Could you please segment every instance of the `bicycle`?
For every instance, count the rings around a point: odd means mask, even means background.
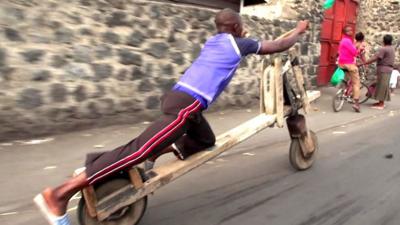
[[[339,89],[334,96],[332,100],[332,107],[334,111],[335,112],[339,112],[343,108],[344,102],[346,102],[350,104],[354,104],[354,101],[352,97],[352,90],[353,88],[351,79],[347,80],[346,81],[346,77],[339,85]],[[360,66],[359,68],[360,82],[360,96],[359,103],[361,104],[366,102],[373,94],[375,88],[374,83],[370,83],[367,78],[366,74],[366,70],[364,66]],[[349,72],[347,71],[345,70],[345,72]]]

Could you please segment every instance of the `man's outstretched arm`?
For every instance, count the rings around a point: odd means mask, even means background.
[[[287,50],[295,44],[303,33],[307,30],[309,22],[307,21],[299,21],[297,25],[296,29],[292,32],[286,37],[278,40],[275,40],[271,41],[265,40],[261,42],[261,48],[259,52],[259,54],[263,55],[266,54],[270,54],[280,52]]]

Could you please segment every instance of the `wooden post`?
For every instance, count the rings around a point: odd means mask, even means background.
[[[88,213],[90,217],[94,218],[97,216],[96,205],[97,205],[97,201],[95,191],[92,185],[91,185],[83,189],[82,190],[82,194],[85,201],[86,208]]]
[[[282,73],[282,61],[280,57],[276,57],[274,60],[274,71],[273,69],[275,84],[275,97],[276,101],[275,105],[276,111],[276,125],[279,127],[283,127],[284,123],[284,110],[283,89],[283,81],[281,71]]]
[[[265,59],[264,58],[261,62],[260,85],[260,90],[259,88],[260,96],[260,114],[265,113],[265,106],[264,101],[265,95],[264,90],[265,80],[264,73],[266,68],[264,66]]]
[[[276,84],[274,74],[274,69],[271,65],[269,66],[268,66],[265,72],[266,72],[266,85],[264,86],[266,95],[264,99],[265,104],[266,108],[266,114],[275,114],[276,106],[275,100],[276,96]]]
[[[277,108],[276,103],[276,91],[277,93],[276,87],[277,85],[276,78],[274,70],[276,67],[272,66],[265,66],[266,60],[264,59],[261,64],[260,90],[260,113],[273,114],[275,114]],[[284,38],[290,35],[295,29],[293,29],[283,34],[277,38],[275,39],[278,40]],[[283,127],[283,117],[281,122],[281,119],[278,124],[282,124]],[[282,84],[282,82],[279,83]],[[281,108],[280,111],[282,111]]]
[[[296,65],[292,67],[293,69],[294,76],[296,83],[297,86],[301,96],[302,104],[303,109],[306,114],[309,112],[310,108],[310,102],[309,104],[307,93],[305,89],[304,79],[303,74],[299,65]],[[289,55],[291,60],[295,58],[296,57],[298,57],[297,50],[293,49],[292,48]]]
[[[142,188],[143,186],[143,180],[139,172],[138,168],[135,167],[133,168],[129,171],[130,181],[131,179],[132,184],[135,188],[136,189]]]
[[[275,80],[274,76],[273,67],[269,65],[264,69],[262,71],[260,83],[260,113],[265,113],[271,115],[271,114],[275,114]]]
[[[304,81],[302,72],[300,67],[296,66],[292,69],[294,70],[296,82],[298,87],[300,91],[301,96],[302,104],[303,109],[306,114],[310,111],[310,105],[309,103],[307,94],[304,87]]]

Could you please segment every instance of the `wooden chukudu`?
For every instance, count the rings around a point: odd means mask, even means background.
[[[197,167],[214,158],[262,130],[275,124],[281,128],[284,123],[284,117],[288,117],[287,122],[291,139],[289,159],[294,168],[301,170],[311,167],[314,160],[317,147],[317,142],[315,134],[306,128],[304,116],[297,113],[302,108],[307,112],[310,103],[320,96],[320,91],[305,91],[303,78],[295,51],[291,50],[287,61],[282,65],[281,57],[274,58],[274,64],[262,69],[260,88],[260,109],[261,113],[257,116],[218,136],[215,146],[191,156],[184,161],[176,160],[157,167],[142,174],[136,167],[127,172],[122,172],[94,186],[90,186],[82,191],[83,195],[78,208],[79,221],[81,225],[113,224],[126,225],[134,225],[139,222],[146,208],[147,202],[147,196],[158,189]],[[293,90],[287,77],[289,72],[292,72],[297,88],[297,93]]]

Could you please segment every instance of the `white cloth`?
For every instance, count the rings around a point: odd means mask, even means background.
[[[390,88],[396,88],[397,86],[397,82],[399,75],[400,77],[400,72],[397,70],[393,70],[391,75],[390,82]]]
[[[60,216],[53,215],[50,211],[48,206],[42,194],[35,195],[34,202],[39,209],[50,225],[71,225],[67,214]]]
[[[71,225],[71,224],[67,215],[66,213],[65,215],[58,217],[54,218],[54,224],[57,225]]]

